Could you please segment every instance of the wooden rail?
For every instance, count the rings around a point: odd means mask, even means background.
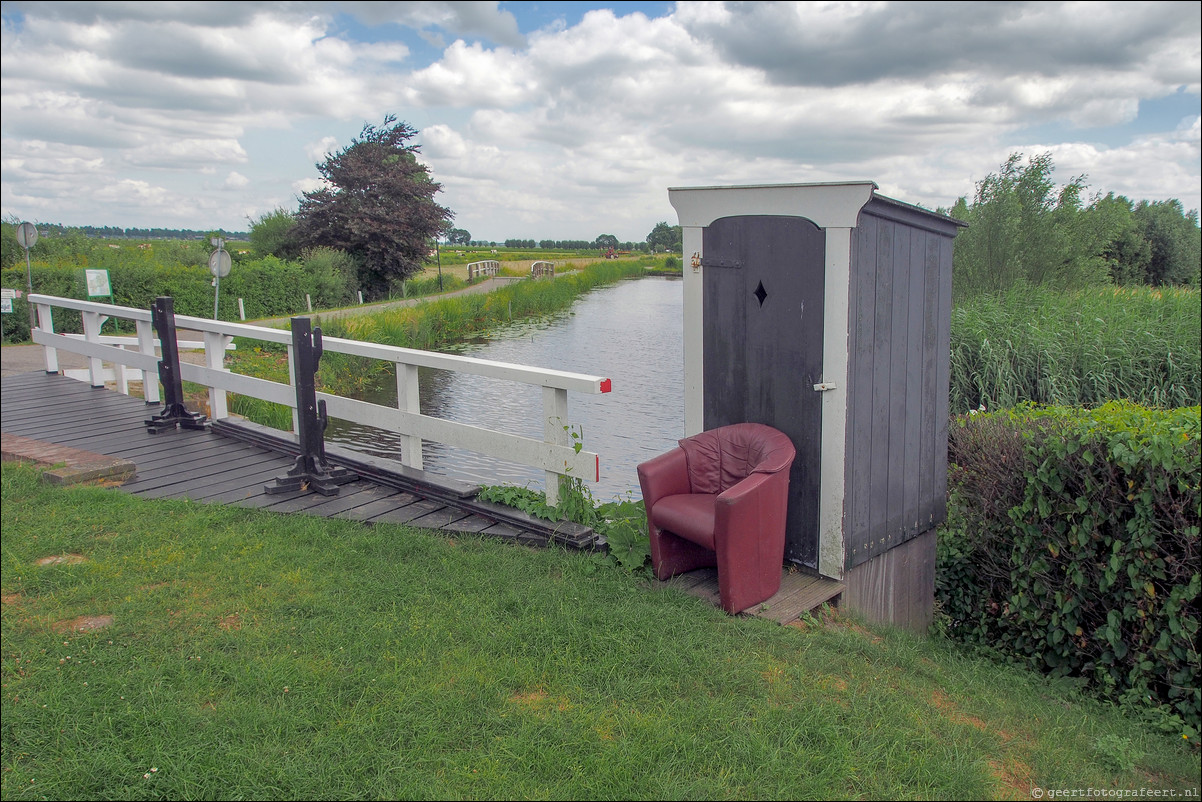
[[[422,441],[429,440],[545,470],[547,504],[558,504],[560,478],[571,477],[593,482],[599,481],[599,456],[570,444],[567,392],[610,393],[611,381],[607,378],[325,336],[323,350],[391,362],[396,368],[398,406],[391,407],[320,392],[331,417],[390,430],[402,436],[400,462],[414,468],[422,469]],[[39,324],[32,334],[34,342],[44,346],[47,372],[58,373],[57,349],[90,357],[92,386],[103,386],[103,362],[137,368],[145,375],[157,375],[158,364],[148,310],[35,294],[28,300],[37,307]],[[542,441],[422,414],[419,407],[418,367],[460,372],[543,387]],[[286,345],[292,365],[291,333],[287,330],[177,315],[177,328],[203,334],[205,364],[180,364],[181,379],[209,387],[210,419],[228,419],[227,391],[292,407],[294,432],[298,430],[295,392],[292,382],[285,384],[231,372],[223,366],[225,351],[235,336]],[[102,342],[99,332],[103,316],[135,321],[138,351]],[[54,332],[53,308],[75,309],[83,315],[84,338]],[[144,382],[147,402],[158,401],[158,382]]]
[[[549,261],[534,261],[531,266],[531,278],[537,278],[547,276],[554,276],[554,264]]]
[[[469,282],[481,277],[490,276],[496,276],[500,268],[500,262],[496,260],[483,260],[467,264],[468,278]]]

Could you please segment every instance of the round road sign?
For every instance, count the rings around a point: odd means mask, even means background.
[[[209,269],[213,276],[220,278],[228,276],[231,268],[232,261],[228,251],[222,250],[217,250],[212,252],[209,258]]]
[[[17,230],[17,239],[19,244],[24,248],[32,248],[38,239],[38,232],[35,226],[31,223],[27,222],[22,222]]]

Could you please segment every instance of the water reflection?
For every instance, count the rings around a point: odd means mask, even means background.
[[[613,392],[602,395],[569,394],[568,420],[582,432],[585,448],[601,455],[601,482],[589,486],[600,501],[630,492],[639,497],[636,464],[673,447],[683,434],[682,281],[673,279],[643,278],[592,291],[581,298],[569,312],[544,321],[509,325],[488,338],[445,350],[479,358],[603,376],[613,379]],[[506,432],[542,439],[542,388],[470,375],[422,368],[420,375],[422,413]],[[541,471],[428,441],[422,452],[427,471],[486,484],[513,483],[543,489],[544,476]],[[400,438],[390,432],[331,418],[326,440],[369,454],[394,458],[399,452]],[[395,404],[395,388],[383,388],[377,403]]]

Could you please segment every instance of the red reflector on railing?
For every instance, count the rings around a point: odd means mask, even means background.
[[[600,386],[600,393],[609,393],[612,389],[611,380],[607,378],[601,381]]]
[[[599,454],[596,458],[596,481],[598,482],[600,481],[599,460]]]

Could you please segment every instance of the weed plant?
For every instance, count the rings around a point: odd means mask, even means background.
[[[895,799],[1031,798],[1037,789],[1196,790],[1198,755],[1183,739],[1154,734],[1118,711],[1030,673],[963,657],[945,642],[867,626],[835,613],[808,615],[794,627],[728,615],[699,599],[610,568],[595,555],[556,549],[534,550],[473,535],[446,536],[408,528],[131,497],[114,489],[51,487],[29,468],[5,462],[2,469],[3,592],[0,716],[0,795],[5,799]]]

